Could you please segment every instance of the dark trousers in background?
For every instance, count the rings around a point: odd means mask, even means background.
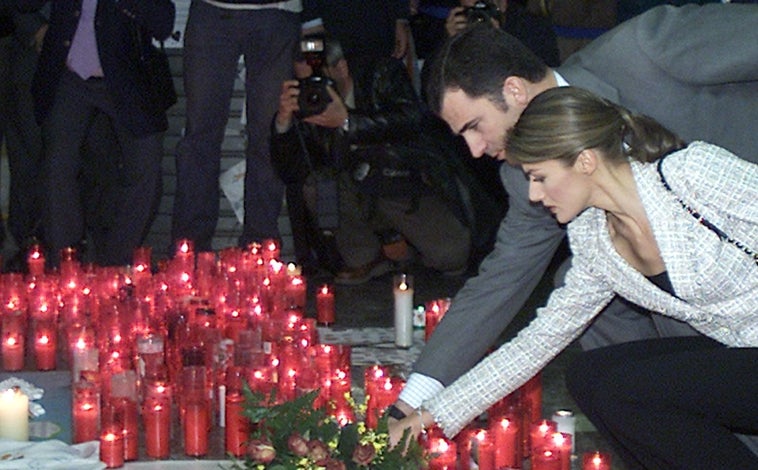
[[[42,231],[42,168],[43,154],[41,130],[34,117],[34,106],[30,88],[36,67],[38,55],[33,45],[23,44],[15,37],[11,37],[8,52],[8,78],[9,95],[7,105],[2,112],[7,114],[5,134],[10,177],[9,198],[8,230],[19,247],[23,249],[33,238],[44,242]]]
[[[584,353],[566,373],[568,388],[582,410],[620,455],[629,469],[733,470],[758,468],[758,458],[734,433],[758,434],[758,348],[728,348],[713,340],[703,337],[681,337],[638,341],[597,349]]]
[[[247,141],[243,231],[239,241],[240,246],[267,238],[279,238],[278,221],[284,195],[284,185],[274,173],[269,156],[269,142],[271,121],[277,109],[282,81],[292,77],[293,58],[300,26],[297,14],[276,9],[250,10],[235,10],[218,8],[201,1],[192,1],[185,34],[184,53],[184,81],[187,98],[187,118],[185,135],[178,145],[176,161],[177,183],[172,222],[172,239],[185,238],[193,240],[197,251],[209,251],[219,216],[220,191],[219,186],[221,147],[229,115],[229,107],[237,74],[239,57],[243,56],[245,61],[246,123]]]
[[[118,158],[118,179],[111,195],[115,201],[110,228],[100,238],[95,250],[94,262],[101,265],[124,265],[131,262],[133,249],[141,245],[152,223],[162,192],[161,172],[162,144],[162,133],[158,133],[137,137],[116,122],[116,112],[103,80],[83,80],[73,73],[65,72],[62,77],[51,112],[43,126],[45,149],[46,213],[45,234],[52,264],[57,264],[58,251],[65,247],[78,245],[85,235],[85,210],[80,195],[81,176],[83,172],[83,146],[88,138],[93,123],[102,113],[110,118],[118,144],[111,158]]]

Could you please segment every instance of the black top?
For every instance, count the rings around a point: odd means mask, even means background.
[[[660,273],[652,276],[647,276],[645,277],[662,290],[672,295],[676,295],[673,286],[666,270]]]

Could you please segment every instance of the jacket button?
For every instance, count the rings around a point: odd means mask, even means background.
[[[65,48],[66,46],[67,48],[71,46],[71,41],[69,40],[64,40],[63,44]]]
[[[78,10],[73,13],[74,17],[79,17],[81,13],[82,12]]]

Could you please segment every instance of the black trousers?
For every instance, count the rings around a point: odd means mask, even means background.
[[[599,430],[611,443],[629,469],[725,469],[758,469],[758,458],[733,433],[758,434],[758,348],[728,348],[706,337],[682,337],[638,341],[597,349],[585,353],[567,370],[567,384],[570,392],[582,410]]]
[[[57,90],[54,104],[42,127],[45,147],[45,236],[49,251],[49,260],[52,266],[57,266],[59,250],[69,246],[76,246],[85,235],[85,205],[81,198],[81,175],[85,172],[82,148],[86,142],[90,146],[109,145],[114,131],[118,147],[112,156],[118,169],[117,181],[110,181],[103,190],[113,196],[112,218],[109,228],[98,235],[94,262],[101,265],[125,265],[131,262],[133,250],[142,244],[152,222],[162,194],[161,160],[163,155],[162,132],[136,137],[115,119],[118,112],[102,80],[83,80],[73,73],[65,70]],[[110,118],[113,128],[93,125],[104,115]],[[93,135],[93,129],[99,129],[107,135]],[[97,143],[98,139],[105,139],[101,145]]]

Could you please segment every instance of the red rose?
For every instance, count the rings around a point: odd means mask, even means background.
[[[359,465],[368,466],[373,460],[375,456],[375,450],[373,445],[369,443],[365,444],[360,444],[355,447],[352,457],[352,461]]]
[[[288,448],[293,454],[297,456],[302,457],[307,455],[309,450],[308,447],[308,442],[298,433],[294,433],[290,435],[287,442]]]
[[[258,463],[265,464],[270,463],[276,456],[276,451],[270,442],[257,439],[251,441],[248,443],[247,452],[248,456],[254,461]]]
[[[326,445],[322,441],[315,439],[308,441],[308,457],[312,460],[318,464],[318,463],[327,459],[329,455],[329,451]]]
[[[332,458],[328,458],[323,464],[325,468],[325,470],[346,470],[346,466],[344,462]]]

